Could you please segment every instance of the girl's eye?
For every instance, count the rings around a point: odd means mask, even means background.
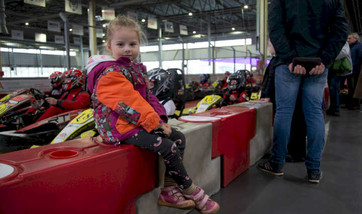
[[[132,46],[136,46],[138,44],[134,43],[129,44]]]
[[[119,46],[123,46],[123,43],[118,43],[120,44],[116,44]]]

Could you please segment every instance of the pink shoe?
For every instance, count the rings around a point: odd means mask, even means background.
[[[220,208],[220,207],[217,202],[214,201],[210,199],[208,195],[204,193],[204,190],[198,187],[197,187],[196,191],[193,194],[189,195],[184,194],[184,197],[188,199],[192,199],[195,202],[196,206],[196,210],[203,214],[213,214],[217,213]]]
[[[183,195],[180,189],[176,186],[171,186],[167,187],[161,188],[161,192],[158,200],[158,204],[164,206],[165,206],[182,209],[193,209],[195,206],[195,202],[192,200],[187,200]]]

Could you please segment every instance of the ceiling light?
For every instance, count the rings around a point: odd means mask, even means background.
[[[27,26],[30,24],[27,22],[24,24]]]
[[[105,28],[107,27],[107,24],[105,24],[101,25]]]
[[[140,21],[144,22],[147,20],[143,19]]]
[[[69,31],[72,31],[72,28],[70,28]]]
[[[235,29],[236,28],[232,27],[232,31],[235,31]]]
[[[193,31],[193,34],[196,34],[196,31]]]
[[[244,5],[244,9],[248,9],[248,5]]]
[[[189,12],[188,15],[191,16],[194,14],[191,12]]]
[[[102,40],[103,43],[105,43],[105,40]]]

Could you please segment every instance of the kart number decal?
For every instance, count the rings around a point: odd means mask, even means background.
[[[86,110],[83,112],[78,116],[74,119],[73,118],[72,123],[81,124],[87,122],[88,120],[93,118],[93,110],[91,109],[87,109],[89,110]]]
[[[207,103],[212,103],[218,98],[216,97],[212,96],[210,97],[206,97],[204,101],[202,102]]]
[[[10,106],[7,104],[1,104],[0,107],[0,114],[4,113],[8,108]]]

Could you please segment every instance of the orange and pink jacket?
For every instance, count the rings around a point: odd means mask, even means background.
[[[122,140],[126,139],[134,135],[142,129],[150,132],[163,122],[167,122],[167,115],[163,106],[161,105],[156,97],[152,95],[148,89],[148,81],[146,67],[141,63],[133,63],[128,58],[122,57],[116,60],[108,58],[105,61],[104,56],[94,56],[89,59],[87,67],[88,79],[88,88],[92,94],[92,103],[94,110],[95,121],[99,132],[105,142],[113,144],[115,143],[120,144]]]

